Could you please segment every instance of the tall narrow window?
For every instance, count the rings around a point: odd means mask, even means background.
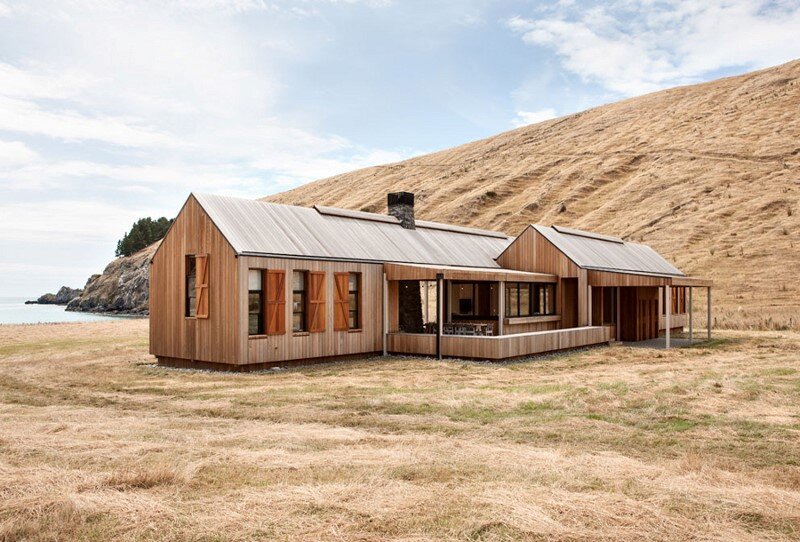
[[[250,335],[258,335],[264,333],[264,299],[263,279],[262,270],[250,269],[248,273],[248,329]]]
[[[292,307],[293,315],[292,328],[294,332],[301,332],[307,330],[306,323],[306,303],[307,299],[306,292],[306,271],[294,271],[292,279],[292,290],[293,294],[292,301]]]
[[[506,290],[506,316],[511,317],[519,316],[519,283],[508,283]]]
[[[348,323],[350,329],[358,329],[361,327],[360,314],[360,285],[361,277],[360,273],[349,273],[349,290],[348,294],[349,304],[349,318]]]
[[[185,317],[195,317],[196,313],[196,259],[194,255],[190,255],[185,257]]]
[[[529,283],[518,283],[519,293],[519,316],[531,316],[531,288]]]
[[[555,307],[555,284],[546,284],[544,287],[545,300],[544,303],[544,314],[549,315],[554,315],[556,310]]]

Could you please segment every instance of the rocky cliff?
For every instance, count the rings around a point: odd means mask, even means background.
[[[72,300],[67,306],[67,311],[97,312],[144,315],[148,315],[149,283],[149,263],[160,242],[157,242],[127,257],[120,257],[111,262],[101,274],[90,277],[80,296]]]
[[[82,291],[81,289],[75,289],[64,286],[55,294],[51,293],[47,293],[41,296],[36,301],[26,301],[26,304],[43,304],[62,305],[66,305],[75,298],[81,295]]]

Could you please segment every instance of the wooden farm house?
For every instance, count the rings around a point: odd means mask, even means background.
[[[414,194],[402,192],[388,195],[388,215],[317,206],[310,208],[275,204],[252,200],[192,193],[152,259],[150,287],[150,349],[160,364],[172,366],[248,370],[384,353],[499,360],[616,341],[643,341],[664,335],[668,347],[671,334],[687,325],[692,339],[692,289],[705,287],[710,310],[711,281],[688,277],[648,246],[565,227],[529,225],[515,238],[495,232],[414,219]]]

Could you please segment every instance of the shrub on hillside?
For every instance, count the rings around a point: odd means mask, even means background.
[[[124,235],[122,239],[118,241],[116,252],[116,256],[129,256],[138,251],[163,238],[173,221],[164,217],[154,220],[149,217],[139,219],[134,225],[129,232]]]

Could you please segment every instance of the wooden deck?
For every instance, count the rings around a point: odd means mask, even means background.
[[[442,356],[473,359],[500,360],[605,343],[613,340],[616,332],[614,326],[588,326],[575,328],[533,332],[499,336],[465,336],[443,335],[441,343]],[[436,336],[431,334],[418,334],[390,333],[388,337],[388,349],[389,353],[410,354],[432,356],[436,355]]]

